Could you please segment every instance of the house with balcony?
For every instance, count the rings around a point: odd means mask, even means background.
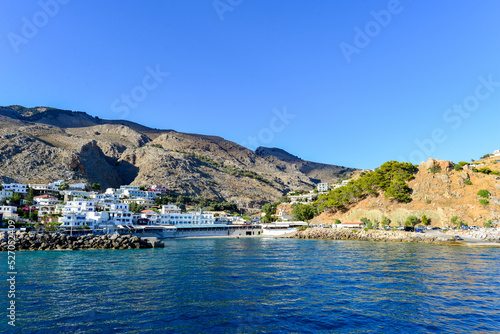
[[[145,198],[135,198],[129,199],[131,198],[127,198],[122,200],[123,202],[124,203],[129,205],[133,203],[135,203],[142,206],[144,209],[148,209],[152,208],[155,204],[154,200],[149,199]]]
[[[329,184],[327,183],[319,183],[317,186],[317,188],[318,192],[322,193],[323,192],[328,192],[329,188]]]
[[[54,206],[60,203],[61,202],[56,196],[48,195],[50,194],[45,194],[43,195],[35,196],[33,199],[36,206],[40,207],[41,206]]]
[[[13,196],[13,191],[9,190],[0,190],[0,202],[8,198],[9,197]]]
[[[12,183],[8,184],[2,184],[4,188],[4,190],[9,191],[10,191],[22,194],[27,194],[28,188],[29,187],[25,184],[19,183]]]
[[[3,219],[10,219],[16,221],[18,221],[19,217],[17,213],[17,207],[15,206],[0,206],[0,215],[2,215]]]

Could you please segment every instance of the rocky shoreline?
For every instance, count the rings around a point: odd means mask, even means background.
[[[131,235],[120,235],[116,234],[110,235],[102,235],[96,236],[92,235],[76,236],[69,236],[64,234],[54,233],[38,234],[31,232],[16,231],[13,235],[15,249],[9,248],[9,235],[5,232],[0,232],[0,251],[15,250],[74,250],[97,249],[133,249],[160,248],[164,247],[163,242],[152,239],[152,240]]]
[[[302,231],[298,231],[290,238],[307,239],[320,239],[343,240],[375,241],[388,242],[408,242],[431,243],[453,243],[457,242],[457,239],[453,237],[442,237],[419,233],[412,232],[394,231],[372,230],[343,229],[327,228],[309,228]]]

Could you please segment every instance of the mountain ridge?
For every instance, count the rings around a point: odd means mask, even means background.
[[[105,120],[83,112],[44,107],[28,108],[17,106],[0,107],[0,180],[7,182],[14,180],[25,183],[46,182],[62,179],[72,182],[101,183],[104,188],[127,184],[148,186],[152,184],[164,184],[175,194],[216,197],[237,203],[240,207],[249,209],[256,208],[267,202],[276,200],[289,191],[299,189],[312,189],[318,182],[333,182],[350,175],[357,169],[306,161],[280,149],[262,147],[254,151],[218,136],[184,133],[173,130],[155,129],[125,120]]]

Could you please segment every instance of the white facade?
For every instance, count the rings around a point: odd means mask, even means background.
[[[133,224],[132,217],[133,219],[133,214],[130,210],[129,212],[129,208],[128,204],[125,204],[122,203],[118,204],[114,204],[110,206],[110,211],[108,212],[109,216],[109,222],[113,221],[115,225],[131,225]]]
[[[327,192],[328,190],[328,183],[319,183],[317,186],[318,192]]]
[[[8,197],[14,196],[13,195],[13,191],[7,190],[1,190],[0,193],[0,201],[2,201]]]
[[[78,183],[74,184],[68,184],[69,189],[81,190],[85,190],[86,188],[86,184],[84,183]]]
[[[48,195],[42,195],[40,196],[36,196],[33,198],[36,205],[41,206],[54,206],[60,203],[61,201],[56,197]]]
[[[66,203],[68,204],[63,205],[59,205],[57,206],[61,214],[71,213],[90,212],[95,212],[96,210],[96,203],[93,201],[87,201],[81,200],[83,201],[70,201]]]
[[[310,202],[313,200],[314,196],[314,194],[303,194],[301,195],[293,195],[289,196],[292,204],[299,202]]]
[[[151,191],[155,193],[156,194],[163,194],[168,193],[168,190],[166,186],[160,185],[153,185],[149,191]]]
[[[130,199],[124,199],[123,202],[127,204],[130,204],[135,203],[142,206],[146,209],[148,209],[152,207],[155,203],[154,201],[149,199],[143,198],[134,198]]]
[[[28,186],[24,184],[18,183],[13,183],[9,184],[3,184],[4,190],[15,192],[23,194],[26,194],[28,190]]]
[[[57,186],[54,186],[46,184],[29,184],[29,187],[35,190],[35,191],[48,192],[58,192],[59,190]]]
[[[17,207],[15,206],[0,206],[0,213],[4,214],[15,214],[17,211]]]
[[[161,214],[161,224],[176,225],[195,225],[214,224],[215,220],[212,213],[203,213],[199,211],[195,211],[193,212],[183,213]]]
[[[93,192],[89,192],[80,190],[64,190],[63,193],[64,196],[75,197],[87,197],[91,198],[92,195],[97,193]]]
[[[17,221],[19,217],[18,216],[16,212],[17,212],[17,207],[13,206],[0,206],[0,213],[3,217],[5,219],[12,219]]]
[[[51,186],[59,187],[64,181],[65,180],[60,180],[56,181],[48,184]]]
[[[162,205],[161,211],[159,211],[163,214],[179,214],[181,213],[181,209],[178,206],[170,204],[168,205]]]

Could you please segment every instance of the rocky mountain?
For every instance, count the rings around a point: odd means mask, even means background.
[[[123,120],[104,120],[86,113],[45,107],[27,108],[20,106],[0,107],[0,182],[22,182],[26,183],[49,182],[61,179],[71,182],[99,183],[105,188],[128,184],[149,186],[153,184],[165,184],[173,193],[214,197],[237,203],[242,208],[259,208],[263,203],[276,200],[289,191],[299,189],[311,189],[319,182],[331,182],[353,173],[356,169],[305,161],[280,149],[259,147],[255,152],[237,144],[219,137],[176,132],[172,130],[160,130]]]
[[[382,195],[376,196],[369,196],[356,203],[344,211],[328,211],[315,218],[313,222],[331,224],[334,219],[339,219],[343,222],[353,222],[365,217],[373,221],[377,220],[381,222],[384,217],[391,219],[393,225],[397,226],[397,222],[404,223],[408,216],[413,215],[419,218],[426,215],[430,220],[432,226],[442,226],[451,225],[451,218],[455,216],[471,225],[481,226],[489,220],[498,221],[500,217],[500,176],[495,174],[500,171],[499,165],[494,158],[479,162],[486,164],[476,169],[466,167],[462,170],[455,170],[454,165],[451,161],[445,161],[434,159],[430,159],[421,163],[415,176],[408,184],[412,190],[410,203],[402,203],[386,198]],[[478,195],[479,190],[485,190],[490,194],[485,202],[481,203],[480,200],[486,200]],[[438,171],[433,173],[430,169],[434,165],[439,166]],[[482,168],[487,168],[487,173],[477,172]],[[494,173],[488,173],[488,169]]]

